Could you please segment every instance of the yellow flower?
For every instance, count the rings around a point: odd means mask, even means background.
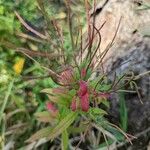
[[[18,75],[22,72],[25,60],[24,58],[21,58],[14,64],[13,69],[14,70],[17,75],[18,73]]]

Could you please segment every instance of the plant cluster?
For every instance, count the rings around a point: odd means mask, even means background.
[[[62,149],[68,149],[71,144],[70,141],[70,136],[72,138],[81,134],[78,142],[76,148],[86,139],[87,135],[90,135],[95,129],[98,134],[101,132],[107,145],[110,143],[116,143],[119,141],[123,141],[126,137],[131,143],[130,139],[131,135],[127,134],[117,126],[109,122],[106,117],[108,115],[107,110],[109,107],[109,102],[112,92],[117,92],[118,87],[119,83],[124,76],[114,83],[109,82],[106,74],[102,73],[96,77],[93,77],[95,72],[98,70],[100,65],[102,65],[103,60],[109,50],[113,44],[119,28],[120,22],[118,23],[118,27],[113,39],[104,52],[100,53],[97,57],[98,59],[95,60],[95,56],[100,48],[101,40],[101,36],[100,32],[105,23],[98,29],[96,28],[95,23],[95,15],[92,20],[90,17],[90,3],[87,1],[85,1],[85,7],[87,19],[87,37],[86,41],[83,41],[83,36],[81,24],[74,28],[73,24],[75,19],[78,18],[71,10],[71,2],[67,0],[65,2],[67,10],[67,14],[68,24],[70,39],[70,43],[72,50],[70,55],[66,55],[65,46],[65,36],[63,28],[60,28],[58,21],[52,20],[53,29],[53,34],[57,37],[59,44],[57,44],[57,49],[61,48],[62,55],[58,61],[61,64],[56,71],[49,69],[49,74],[56,84],[54,88],[50,88],[42,90],[41,92],[47,93],[49,100],[46,104],[46,110],[35,114],[38,120],[51,124],[47,127],[43,128],[29,138],[26,142],[33,142],[38,140],[42,138],[53,141],[58,140],[61,134],[61,143]],[[96,2],[94,0],[93,6],[95,11]],[[97,38],[97,46],[93,41]],[[96,146],[100,145],[99,141]],[[41,8],[44,13],[44,8]],[[97,60],[100,63],[96,63]]]
[[[30,116],[34,110],[26,111],[25,103],[21,103],[16,100],[15,105],[19,108],[18,112],[25,112],[25,116],[38,128],[42,128],[30,137],[26,142],[30,143],[25,147],[36,148],[51,139],[53,145],[59,147],[61,144],[61,148],[65,150],[73,148],[77,149],[84,142],[89,143],[93,149],[104,147],[127,140],[131,143],[130,137],[132,140],[134,137],[126,133],[127,127],[127,110],[122,92],[125,86],[131,85],[132,89],[135,88],[139,96],[138,88],[135,81],[138,77],[133,75],[130,76],[124,75],[120,77],[116,77],[112,82],[108,80],[107,73],[103,71],[103,60],[115,41],[121,21],[119,23],[116,31],[112,40],[104,51],[100,53],[101,39],[101,30],[105,24],[105,21],[99,29],[95,25],[95,14],[90,12],[92,7],[94,12],[96,9],[96,1],[79,1],[84,11],[81,11],[82,16],[79,16],[79,10],[76,6],[77,2],[70,0],[63,0],[61,10],[57,15],[57,9],[53,9],[54,2],[50,6],[48,1],[37,0],[36,4],[40,14],[39,20],[42,20],[42,27],[44,24],[44,29],[37,30],[24,19],[28,16],[28,12],[14,11],[13,15],[15,15],[18,20],[14,20],[18,28],[13,30],[16,36],[30,41],[28,42],[20,41],[16,44],[14,44],[6,37],[0,40],[3,47],[10,48],[27,56],[30,60],[27,65],[32,67],[23,72],[23,76],[30,74],[27,78],[22,78],[26,81],[15,87],[16,92],[23,87],[27,87],[27,81],[38,79],[39,82],[33,82],[34,86],[33,90],[36,95],[40,94],[44,94],[44,100],[40,97],[38,97],[38,102],[32,101],[29,108],[38,107],[35,114],[36,119],[43,123],[39,124]],[[111,123],[107,118],[110,106],[111,96],[115,92],[121,93],[120,107],[121,119],[121,125],[122,129],[116,125]],[[23,81],[20,75],[26,60],[19,57],[19,58],[13,67],[15,74],[10,78],[14,78],[13,82],[11,82],[5,98],[2,111],[0,113],[0,124],[4,119],[4,112],[9,96],[16,98],[12,96],[11,92],[13,83]],[[34,20],[33,16],[29,16],[29,20],[32,22]],[[30,66],[31,61],[35,62],[33,67]],[[43,81],[46,88],[42,90]],[[0,14],[3,13],[2,7],[0,7]],[[38,46],[36,47],[34,42],[38,42]],[[10,116],[17,113],[15,110]],[[31,7],[31,11],[35,11],[35,9]],[[39,51],[37,47],[44,50]],[[50,7],[52,11],[48,11]],[[25,48],[21,46],[25,44]],[[28,95],[32,95],[29,91]],[[23,30],[22,29],[20,25],[22,24]],[[50,80],[45,80],[46,77]],[[83,12],[86,12],[84,15],[83,17]],[[29,132],[33,130],[34,129],[30,129]],[[42,58],[37,60],[38,57]],[[24,18],[21,15],[22,14]]]

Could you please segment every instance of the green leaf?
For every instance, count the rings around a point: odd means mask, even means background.
[[[62,105],[68,107],[69,107],[71,101],[73,97],[76,93],[76,90],[72,89],[74,90],[67,91],[69,92],[66,94],[60,93],[58,94],[54,93],[52,88],[48,89],[45,89],[40,92],[43,92],[49,94],[47,96],[49,97],[50,101],[51,101],[58,104],[58,105]]]
[[[0,15],[3,15],[4,13],[4,6],[1,6],[0,4]]]
[[[96,89],[98,89],[100,88],[98,87],[102,85],[98,84],[101,79],[102,81],[103,77],[104,76],[97,76],[99,77],[95,77],[94,80],[93,79],[90,83],[90,87],[96,88],[94,87],[97,86]]]
[[[16,106],[20,109],[25,109],[25,104],[24,99],[21,99],[23,98],[16,95],[12,95],[13,99],[14,102]]]
[[[107,107],[110,108],[110,104],[108,100],[102,100],[101,103]]]
[[[75,119],[77,115],[78,114],[74,112],[70,112],[67,116],[62,119],[56,127],[54,127],[48,137],[48,139],[52,140],[58,136],[72,124]]]
[[[79,134],[85,131],[86,127],[87,129],[87,124],[83,124],[78,127],[70,126],[68,129],[68,133],[73,134]]]
[[[64,130],[62,133],[62,138],[61,136],[62,140],[62,144],[61,142],[62,146],[62,150],[67,150],[68,148],[69,139],[68,138],[68,134],[67,130]]]
[[[105,92],[109,90],[111,86],[111,84],[103,84],[102,86],[101,84],[100,91],[105,91]]]
[[[121,128],[125,131],[127,131],[128,118],[128,114],[125,101],[125,96],[123,92],[120,92],[119,95],[119,101],[120,109],[119,107],[120,114]]]
[[[113,140],[109,140],[107,141],[108,143],[105,142],[99,145],[98,147],[100,148],[97,149],[96,150],[105,150],[105,149],[108,149],[108,145],[110,146],[111,144],[113,144],[114,141]],[[107,145],[107,144],[109,144]]]
[[[93,115],[104,115],[108,113],[102,109],[98,108],[90,108],[90,113]]]
[[[48,137],[52,130],[52,128],[51,127],[48,127],[44,128],[40,130],[30,137],[26,142],[31,142],[35,141],[39,139]]]
[[[92,73],[92,69],[89,68],[87,71],[86,75],[86,79],[84,80],[87,80],[91,77]]]
[[[53,95],[53,89],[51,88],[47,88],[45,89],[44,89],[39,92],[44,93],[48,94]]]
[[[106,130],[110,132],[111,134],[115,136],[115,138],[119,141],[123,141],[125,138],[123,134],[117,129],[109,125],[107,125],[106,128]]]
[[[41,121],[42,122],[49,122],[53,120],[53,122],[55,118],[50,112],[46,111],[42,111],[44,112],[38,112],[34,114],[37,120]]]
[[[100,120],[102,119],[100,119],[101,118],[103,117],[103,115],[107,114],[107,112],[99,108],[90,108],[90,111],[89,111],[89,116],[92,120],[94,120],[95,122],[99,122],[99,118]],[[101,121],[100,122],[101,122]]]
[[[13,33],[14,28],[13,24],[14,26],[13,22],[14,24],[14,16],[9,17],[1,16],[0,17],[0,23],[1,21],[0,26],[0,30],[5,31],[9,31],[7,32]]]

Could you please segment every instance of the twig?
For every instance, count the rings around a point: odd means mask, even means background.
[[[107,146],[107,150],[109,150],[109,146],[108,141],[106,136],[102,131],[103,137],[104,135],[104,139],[105,141]]]
[[[125,133],[124,131],[117,126],[111,123],[107,123],[114,127],[122,133],[130,143],[132,146],[132,142],[130,138],[129,137],[129,136],[135,139],[136,137],[133,136]]]
[[[136,138],[137,139],[142,136],[145,135],[145,134],[150,132],[150,127],[145,130],[135,135]],[[117,148],[119,148],[128,143],[130,142],[127,140],[126,141],[121,143],[117,145]],[[130,138],[130,140],[134,140],[135,138]]]
[[[25,80],[30,80],[43,79],[51,77],[49,76],[51,75],[46,75],[44,76],[22,76],[22,79]]]
[[[111,91],[111,92],[115,92],[121,89],[126,86],[134,80],[134,74],[132,72],[132,75],[129,79],[127,83],[124,84],[120,87],[116,89]]]
[[[77,149],[80,145],[83,140],[83,139],[86,135],[89,130],[90,125],[89,124],[85,131],[82,137],[81,139],[80,137],[80,140],[77,145],[76,144],[75,150],[77,150]]]
[[[104,58],[110,49],[113,45],[119,30],[122,18],[121,16],[120,19],[115,33],[112,40],[108,45],[106,48],[106,49],[102,54],[97,57],[101,59],[100,60],[98,64],[97,65],[98,67],[100,63],[101,64]]]
[[[36,42],[43,43],[44,41],[29,35],[21,32],[16,32],[15,34],[20,37],[25,38],[23,39],[28,39]]]
[[[133,83],[138,96],[141,103],[142,105],[143,103],[142,98],[140,93],[138,89],[138,87],[136,83],[132,81],[132,85]]]
[[[135,76],[134,80],[138,80],[140,78],[146,75],[150,74],[150,69],[149,71],[142,73],[136,76]]]
[[[16,10],[15,12],[14,12],[17,17],[22,24],[23,24],[25,28],[35,34],[41,38],[46,40],[48,38],[46,36],[42,34],[35,30],[27,24],[19,14]]]
[[[85,44],[85,45],[82,49],[82,53],[87,49],[90,43],[88,42],[86,43]],[[103,27],[105,25],[106,21],[100,26],[101,27],[97,30],[100,32],[100,31]],[[94,40],[97,34],[98,34],[97,31],[94,35],[94,39],[92,40]],[[88,54],[87,55],[88,57]]]
[[[114,81],[114,85],[110,88],[113,89],[114,87],[114,90],[116,86],[117,88],[117,86],[126,75],[125,73],[124,75],[120,77],[116,83]]]
[[[117,92],[130,93],[136,93],[136,91],[124,90],[118,90]]]
[[[60,76],[52,70],[44,66],[43,66],[33,58],[27,54],[25,53],[24,53],[26,56],[32,60],[41,67],[49,72],[50,77],[57,83],[58,83],[58,78],[59,80]]]
[[[21,48],[16,48],[16,50],[14,51],[24,53],[30,56],[35,57],[39,57],[37,56],[44,57],[48,57],[50,59],[54,59],[62,56],[64,55],[58,54],[53,54],[55,53],[49,54],[47,52],[43,52],[31,50],[23,48],[19,47]]]
[[[90,15],[92,16],[90,17],[95,16],[101,13],[102,11],[105,7],[109,1],[110,0],[106,0],[103,5],[102,7],[96,9],[96,11],[92,11],[94,12]]]
[[[115,141],[117,141],[116,137],[107,131],[102,128],[103,127],[98,126],[94,123],[92,123],[93,128],[94,127],[101,132],[102,132]]]
[[[99,30],[94,26],[94,28],[97,32],[98,33],[99,41],[97,47],[94,52],[87,67],[86,70],[86,72],[89,68],[93,60],[93,59],[99,48],[101,43],[101,35]]]

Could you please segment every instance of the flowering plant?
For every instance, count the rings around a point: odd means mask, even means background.
[[[93,16],[92,22],[90,18],[89,2],[85,0],[85,5],[87,13],[87,19],[88,25],[86,42],[83,45],[82,34],[82,30],[80,26],[78,30],[79,34],[75,39],[73,32],[71,13],[70,1],[66,0],[66,5],[68,12],[69,32],[71,41],[72,51],[77,50],[75,54],[65,55],[66,54],[63,48],[65,43],[64,41],[63,34],[60,29],[58,25],[56,20],[52,20],[53,30],[56,31],[55,36],[57,36],[60,43],[58,44],[62,49],[60,57],[61,59],[57,61],[65,65],[60,65],[61,71],[54,71],[48,68],[49,74],[55,83],[55,87],[49,89],[45,89],[40,92],[46,93],[49,99],[46,103],[45,111],[36,113],[35,115],[38,120],[49,124],[49,126],[43,128],[29,138],[26,142],[33,142],[43,138],[55,142],[57,138],[61,141],[62,149],[68,149],[70,145],[74,145],[69,139],[79,135],[80,135],[76,148],[83,142],[88,134],[90,139],[93,134],[98,136],[101,132],[106,143],[115,143],[121,141],[125,139],[125,137],[130,141],[131,136],[125,133],[117,126],[113,124],[108,121],[106,116],[108,115],[107,111],[109,107],[109,102],[111,98],[111,92],[120,88],[116,87],[122,78],[117,81],[113,83],[108,82],[107,75],[101,72],[99,76],[95,77],[95,72],[97,72],[101,65],[102,69],[103,60],[109,50],[113,44],[114,40],[119,28],[120,22],[117,29],[113,39],[106,49],[106,50],[101,53],[95,58],[97,54],[100,47],[101,41],[101,36],[100,32],[105,23],[98,29],[95,25],[95,16]],[[96,38],[98,39],[97,46],[95,46],[94,39]],[[24,23],[20,18],[17,12],[18,18]],[[78,41],[80,35],[82,40]],[[94,142],[94,138],[92,138],[91,142]],[[95,9],[95,0],[94,2],[94,11]],[[61,134],[61,140],[59,139]],[[99,140],[97,146],[100,142]],[[41,38],[41,34],[39,34]]]
[[[32,142],[41,138],[45,138],[53,141],[56,137],[57,139],[61,133],[62,143],[62,149],[68,149],[69,137],[75,134],[84,133],[83,139],[81,137],[76,147],[78,147],[85,137],[85,136],[91,132],[93,128],[97,129],[98,131],[103,133],[105,140],[110,139],[114,142],[121,140],[121,141],[126,137],[130,142],[129,135],[127,134],[115,125],[108,122],[105,116],[108,115],[106,110],[109,108],[109,101],[111,97],[111,90],[112,84],[108,83],[106,76],[99,76],[92,79],[92,74],[94,69],[91,65],[88,69],[86,63],[82,63],[80,66],[73,68],[74,67],[69,67],[62,71],[58,76],[57,83],[56,87],[49,89],[45,89],[41,91],[48,94],[49,100],[46,104],[46,111],[36,113],[36,117],[41,121],[50,123],[51,126],[42,129],[33,135],[28,139],[28,142]]]

